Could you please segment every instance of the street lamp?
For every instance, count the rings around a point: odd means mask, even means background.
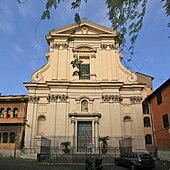
[[[17,146],[18,136],[15,137],[14,146],[14,159],[16,156],[16,151],[17,147],[16,149]]]
[[[90,151],[90,160],[91,158],[91,154],[93,145],[92,144],[91,142],[88,146],[88,148]]]

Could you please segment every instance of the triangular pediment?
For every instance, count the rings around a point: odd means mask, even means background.
[[[93,34],[95,35],[104,34],[117,35],[117,32],[114,30],[113,30],[110,28],[96,24],[91,22],[87,20],[83,20],[80,24],[81,25],[75,24],[73,24],[66,26],[50,31],[51,36],[52,35],[63,34],[80,34],[78,35],[82,34],[86,34],[93,35]]]

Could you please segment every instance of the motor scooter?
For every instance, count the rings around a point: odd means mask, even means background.
[[[95,164],[95,169],[98,170],[102,170],[103,166],[102,165],[103,158],[99,157],[97,159],[96,157]]]

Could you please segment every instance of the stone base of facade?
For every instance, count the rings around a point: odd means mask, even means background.
[[[162,160],[170,160],[170,150],[168,151],[158,151],[158,158]]]
[[[0,157],[14,157],[14,153],[15,151],[15,156],[18,157],[20,157],[20,150],[15,150],[17,151],[11,150],[0,150]]]

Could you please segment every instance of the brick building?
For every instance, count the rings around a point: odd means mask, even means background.
[[[15,156],[16,152],[16,150],[22,147],[24,139],[24,132],[26,121],[26,113],[27,107],[28,97],[24,95],[19,95],[17,96],[11,95],[9,96],[0,96],[0,155],[3,156]]]
[[[154,157],[157,157],[156,150],[154,143],[153,128],[152,122],[152,118],[149,110],[149,106],[147,101],[145,101],[146,96],[147,97],[153,92],[152,81],[154,78],[150,76],[137,72],[136,73],[138,82],[146,84],[142,91],[143,100],[142,104],[143,112],[143,122],[144,130],[145,140],[145,144],[146,148],[150,154]]]
[[[150,106],[150,111],[152,116],[153,122],[153,131],[155,146],[157,147],[158,153],[158,157],[161,158],[166,159],[170,159],[170,102],[169,104],[170,98],[170,78],[165,82],[158,88],[149,96],[145,99],[149,102]]]

